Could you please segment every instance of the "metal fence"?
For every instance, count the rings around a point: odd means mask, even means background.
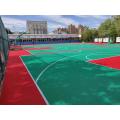
[[[4,73],[7,61],[8,57],[9,45],[8,39],[8,35],[5,28],[3,23],[1,19],[0,17],[0,83],[3,78]]]

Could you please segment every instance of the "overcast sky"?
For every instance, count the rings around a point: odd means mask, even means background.
[[[59,27],[65,27],[70,24],[74,24],[76,25],[80,24],[88,26],[93,28],[97,28],[103,21],[111,17],[112,16],[102,15],[95,15],[91,16],[83,15],[77,16],[79,15],[4,15],[6,16],[1,16],[4,23],[7,28],[11,29],[11,31],[18,32],[18,31],[23,32],[21,31],[26,31],[26,21],[29,20],[39,21],[40,19],[40,21],[45,20],[48,22],[48,31],[50,32]]]

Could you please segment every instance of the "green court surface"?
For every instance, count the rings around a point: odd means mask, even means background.
[[[29,56],[21,56],[22,59],[28,70],[47,100],[49,104],[60,105],[68,104],[69,105],[75,104],[78,105],[98,105],[105,104],[103,105],[116,104],[120,104],[120,70],[114,69],[107,67],[94,64],[88,62],[88,60],[103,58],[114,56],[119,56],[120,54],[120,45],[118,44],[94,45],[96,44],[75,44],[67,43],[65,44],[51,44],[41,45],[27,46],[23,46],[23,48],[29,48],[27,47],[35,48],[46,47],[51,47],[51,49],[45,50],[29,50],[29,51],[31,55]]]

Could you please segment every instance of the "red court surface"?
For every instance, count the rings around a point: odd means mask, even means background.
[[[31,77],[26,69],[19,56],[24,55],[29,55],[29,53],[24,50],[21,50],[17,51],[10,51],[9,53],[9,57],[6,69],[5,76],[3,82],[2,88],[1,89],[0,104],[5,105],[9,105],[7,104],[14,105],[37,105],[41,104],[44,105],[46,104],[41,94]],[[16,64],[13,64],[14,63]]]
[[[88,62],[92,63],[104,66],[116,69],[120,69],[120,56],[113,56],[115,57],[104,58],[95,60],[91,60]]]
[[[99,45],[103,45],[107,43],[99,42],[88,42],[91,44]]]
[[[47,50],[52,48],[50,47],[43,47],[39,48],[25,48],[25,50]]]

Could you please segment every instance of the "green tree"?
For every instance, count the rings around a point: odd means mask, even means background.
[[[105,37],[109,37],[109,39],[111,39],[114,43],[117,36],[119,36],[120,38],[120,15],[115,15],[117,16],[112,16],[112,17],[104,21],[98,28],[99,29],[93,29],[86,27],[85,28],[85,29],[82,34],[82,40],[86,42],[91,42],[95,39],[93,38],[99,37],[103,37],[101,38]]]
[[[99,37],[107,37],[111,34],[109,32],[111,31],[109,29],[111,25],[111,21],[112,20],[108,19],[105,21],[99,26],[98,31]]]
[[[117,35],[116,27],[115,22],[113,19],[108,19],[106,20],[99,26],[98,31],[99,37],[110,37],[108,38],[112,39],[113,43],[114,42]]]
[[[114,21],[116,31],[116,35],[119,36],[120,36],[120,15],[114,15],[116,16],[112,16],[112,20]]]
[[[98,33],[97,29],[91,29],[86,27],[86,28],[82,34],[82,41],[87,42],[93,42],[95,37],[98,37]]]

